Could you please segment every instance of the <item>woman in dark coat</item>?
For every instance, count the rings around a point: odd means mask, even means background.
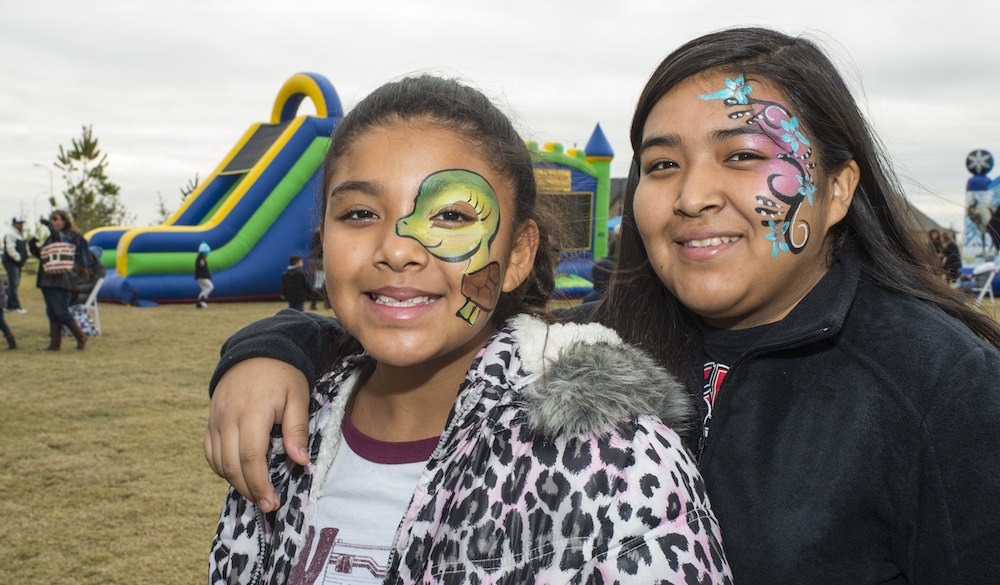
[[[88,260],[84,254],[87,250],[86,241],[75,227],[69,214],[65,210],[57,209],[52,211],[48,221],[41,220],[51,231],[40,248],[33,244],[32,251],[40,260],[37,281],[37,287],[41,289],[46,305],[46,313],[49,320],[50,343],[47,347],[39,348],[40,351],[56,351],[60,349],[62,327],[65,326],[71,331],[77,342],[77,350],[84,350],[87,338],[69,311],[69,307],[73,300],[78,279],[78,269],[86,270]],[[73,248],[72,266],[55,270],[52,263],[68,260],[67,258],[45,253],[47,245],[59,242],[71,244]]]

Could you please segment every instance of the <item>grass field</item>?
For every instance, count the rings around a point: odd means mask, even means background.
[[[0,350],[0,491],[0,583],[37,584],[190,584],[206,582],[208,552],[227,484],[212,473],[203,458],[202,441],[208,410],[207,384],[223,340],[244,325],[285,307],[283,303],[219,303],[198,311],[191,304],[141,308],[101,303],[102,335],[89,341],[86,351],[76,352],[74,340],[64,337],[63,350],[57,353],[35,351],[47,343],[48,328],[43,301],[32,276],[26,275],[19,292],[28,314],[4,314],[20,345],[16,351]]]
[[[221,303],[199,311],[191,305],[166,305],[153,309],[104,304],[99,306],[104,334],[91,340],[85,352],[76,352],[71,338],[65,338],[62,351],[55,353],[34,351],[47,343],[48,327],[40,294],[27,274],[20,291],[28,315],[5,314],[20,344],[16,351],[0,350],[0,486],[0,584],[203,584],[207,577],[207,555],[227,485],[209,470],[201,449],[208,408],[207,384],[223,341],[242,326],[285,307],[282,303]],[[987,311],[997,312],[987,301]]]

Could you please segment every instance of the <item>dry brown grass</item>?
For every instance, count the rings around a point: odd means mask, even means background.
[[[207,577],[207,555],[227,485],[209,470],[201,449],[207,413],[207,383],[223,340],[242,326],[285,307],[282,303],[219,303],[198,311],[191,305],[166,305],[153,309],[101,304],[100,309],[104,334],[91,340],[85,352],[74,351],[75,342],[65,337],[60,353],[38,352],[34,348],[46,345],[48,327],[40,294],[28,275],[20,290],[27,315],[5,314],[20,346],[16,351],[0,350],[0,491],[0,582],[51,584],[145,583],[180,584],[204,583]]]

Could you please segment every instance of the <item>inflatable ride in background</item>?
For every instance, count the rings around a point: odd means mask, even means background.
[[[342,116],[341,102],[332,84],[322,75],[300,72],[289,79],[278,93],[269,123],[253,123],[218,166],[167,221],[156,227],[102,227],[85,234],[90,243],[106,250],[101,259],[109,272],[98,299],[128,303],[194,301],[200,290],[192,275],[199,244],[206,241],[211,248],[209,263],[214,287],[212,300],[249,300],[278,298],[281,278],[290,254],[309,255],[315,197],[320,183],[321,165],[333,129]],[[295,116],[301,102],[308,97],[315,104],[316,116]]]
[[[966,167],[973,176],[967,181],[966,200],[966,218],[964,234],[964,256],[968,258],[980,258],[991,251],[996,252],[1000,247],[1000,178],[992,180],[986,175],[993,169],[994,160],[990,152],[980,149],[972,152],[967,156]]]
[[[162,225],[150,227],[101,227],[85,234],[90,243],[106,250],[101,259],[109,274],[99,293],[99,300],[136,304],[195,301],[200,290],[192,274],[200,243],[205,242],[210,246],[209,265],[214,286],[212,301],[277,299],[280,294],[280,280],[290,254],[309,256],[312,233],[319,219],[314,216],[316,196],[321,184],[321,164],[330,141],[329,136],[343,115],[340,100],[332,84],[323,75],[299,72],[281,87],[273,107],[270,123],[254,123],[207,178]],[[528,142],[535,164],[540,196],[553,205],[565,233],[557,244],[563,252],[557,271],[557,297],[582,297],[592,290],[591,271],[594,260],[607,256],[611,147],[598,123],[585,149],[566,149],[556,142],[542,146]],[[307,97],[315,104],[316,116],[296,116],[300,103]]]
[[[540,148],[533,142],[528,142],[535,164],[535,173],[539,196],[551,206],[560,224],[561,238],[557,245],[562,252],[560,262],[556,270],[556,297],[573,298],[584,296],[593,289],[592,270],[595,261],[608,256],[608,224],[610,185],[610,164],[615,154],[598,123],[585,148],[564,150],[561,144],[549,143]]]
[[[967,156],[966,167],[973,176],[967,181],[966,198],[966,217],[963,238],[963,263],[974,266],[982,262],[985,255],[1000,255],[1000,178],[991,180],[987,175],[994,167],[994,160],[992,154],[985,150],[980,149],[972,152]],[[993,281],[993,290],[1000,290],[1000,276]]]

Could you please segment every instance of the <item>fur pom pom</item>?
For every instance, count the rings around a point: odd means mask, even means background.
[[[570,324],[548,326],[540,321],[516,319],[514,323],[514,333],[521,347],[522,359],[527,370],[540,376],[520,392],[526,402],[529,427],[548,434],[580,434],[603,431],[627,418],[642,415],[656,415],[665,424],[682,436],[690,429],[694,414],[692,401],[685,387],[643,351],[623,343],[614,331],[597,324],[578,325]]]

